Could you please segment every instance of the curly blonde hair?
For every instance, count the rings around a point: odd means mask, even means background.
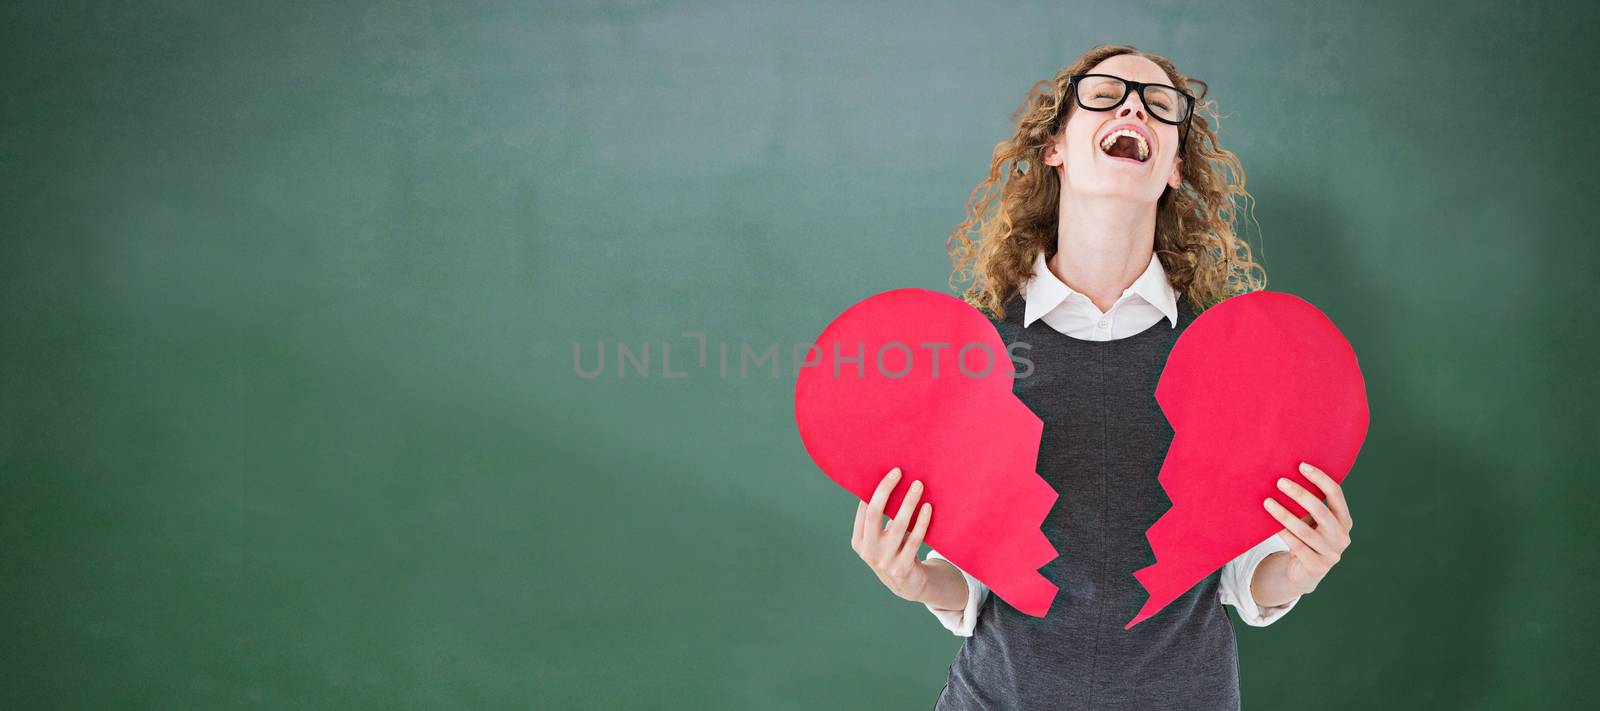
[[[1043,162],[1043,154],[1058,126],[1063,126],[1076,106],[1069,93],[1069,77],[1087,72],[1107,58],[1125,54],[1139,55],[1155,62],[1177,87],[1184,88],[1197,97],[1180,166],[1181,186],[1175,190],[1169,186],[1158,199],[1154,249],[1174,288],[1202,310],[1230,296],[1266,287],[1266,270],[1253,259],[1249,244],[1235,235],[1233,194],[1254,202],[1244,188],[1245,176],[1237,155],[1219,146],[1212,121],[1220,122],[1214,100],[1206,101],[1207,82],[1180,74],[1169,59],[1128,46],[1102,44],[1089,50],[1051,79],[1036,82],[1012,117],[1017,127],[1012,137],[995,146],[988,177],[973,189],[967,205],[967,218],[946,240],[953,268],[949,284],[969,303],[997,319],[1005,319],[1004,306],[1032,276],[1034,259],[1039,253],[1052,254],[1056,246],[1060,187],[1058,174]]]

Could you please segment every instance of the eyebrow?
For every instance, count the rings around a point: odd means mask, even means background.
[[[1153,82],[1140,82],[1140,83],[1164,87],[1171,88],[1177,88],[1169,83],[1170,79],[1165,79]],[[1127,81],[1134,81],[1120,75],[1111,74],[1106,72],[1091,72],[1091,74],[1097,74],[1101,76],[1106,76],[1113,77]]]

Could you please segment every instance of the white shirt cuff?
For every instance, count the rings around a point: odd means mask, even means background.
[[[931,549],[925,560],[939,559],[945,561],[962,574],[966,581],[968,589],[968,596],[964,608],[958,611],[937,609],[930,604],[924,603],[928,610],[938,618],[942,625],[956,635],[968,637],[972,636],[976,625],[979,611],[989,591],[986,586],[935,551]]]
[[[1276,533],[1226,565],[1222,571],[1221,602],[1234,606],[1241,620],[1250,626],[1265,627],[1283,616],[1297,604],[1301,596],[1297,596],[1286,603],[1277,606],[1263,607],[1257,605],[1251,586],[1256,569],[1265,558],[1277,552],[1288,552],[1289,546]]]

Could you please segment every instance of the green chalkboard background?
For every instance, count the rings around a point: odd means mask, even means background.
[[[1249,709],[1575,708],[1597,699],[1596,406],[1595,197],[1600,90],[1592,41],[1600,10],[1578,2],[1212,3],[834,3],[152,2],[10,2],[0,12],[0,709],[272,709],[930,709],[961,640],[883,588],[848,546],[854,500],[815,471],[793,430],[788,373],[720,374],[718,349],[802,342],[854,300],[894,286],[945,287],[944,242],[1027,88],[1097,42],[1124,42],[1166,55],[1210,83],[1258,206],[1248,232],[1276,289],[1312,300],[1338,323],[1361,355],[1373,426],[1347,488],[1358,527],[1343,564],[1289,616],[1266,629],[1238,625],[1244,699]],[[652,348],[651,375],[579,377],[572,350]],[[661,378],[663,342],[685,377]]]

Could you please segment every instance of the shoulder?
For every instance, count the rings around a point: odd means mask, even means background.
[[[1004,312],[1002,317],[986,309],[984,313],[1003,341],[1009,345],[1022,337],[1024,331],[1022,323],[1025,312],[1025,300],[1019,295],[1010,298],[1005,301],[1003,307]]]
[[[993,321],[1011,324],[1020,327],[1022,323],[1027,302],[1020,291],[1004,301],[1004,317],[997,319],[995,314],[988,314],[989,318]]]
[[[1191,321],[1205,310],[1204,306],[1196,302],[1186,293],[1180,292],[1176,304],[1180,319],[1184,321]]]

